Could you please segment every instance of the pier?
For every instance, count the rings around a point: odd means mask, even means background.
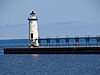
[[[100,45],[99,47],[95,46],[97,47],[93,46],[95,47],[41,47],[27,48],[4,48],[4,54],[100,54]]]
[[[41,38],[35,40],[38,40],[39,44],[39,45],[38,47],[28,48],[4,48],[4,54],[100,54],[100,37],[91,37],[87,36],[89,37],[79,37],[65,38],[57,38],[59,37],[55,38],[49,38],[51,37],[47,38]],[[91,42],[92,39],[92,42],[94,39],[95,43]],[[69,41],[72,40],[74,41]],[[83,44],[81,43],[84,42]],[[81,41],[82,40],[84,41]]]

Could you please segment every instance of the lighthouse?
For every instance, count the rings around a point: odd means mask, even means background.
[[[39,46],[38,39],[38,25],[37,20],[38,20],[35,12],[33,11],[30,13],[30,17],[28,18],[29,22],[29,44],[30,42],[29,47],[35,47]]]

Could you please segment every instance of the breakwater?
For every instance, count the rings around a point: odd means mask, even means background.
[[[100,37],[91,37],[87,36],[89,37],[77,37],[67,38],[69,37],[65,38],[57,38],[59,37],[55,38],[43,38],[35,39],[39,41],[39,45],[41,46],[29,48],[28,47],[24,48],[4,48],[4,54],[100,54]]]
[[[100,54],[100,46],[98,47],[41,47],[27,48],[5,48],[4,50],[4,54]]]

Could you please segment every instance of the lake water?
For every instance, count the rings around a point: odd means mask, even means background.
[[[93,54],[95,55],[91,54],[92,55],[88,54],[77,54],[79,55],[75,54],[40,54],[42,55],[27,54],[23,55],[25,54],[17,55],[19,54],[15,55],[16,54],[9,55],[11,54],[5,55],[3,53],[3,48],[8,47],[27,47],[28,45],[28,40],[24,39],[17,39],[15,40],[0,40],[0,75],[100,75],[100,55],[98,54]]]

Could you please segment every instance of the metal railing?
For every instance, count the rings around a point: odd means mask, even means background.
[[[39,46],[100,46],[100,36],[94,37],[85,36],[87,37],[82,37],[74,36],[76,37],[72,37],[60,38],[59,37],[53,38],[48,37],[46,38],[40,38],[35,40],[38,40],[39,42]]]

